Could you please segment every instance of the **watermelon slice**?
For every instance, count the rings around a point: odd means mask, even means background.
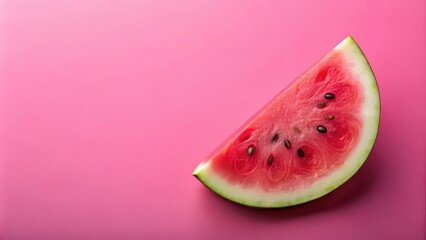
[[[306,202],[322,196],[337,188],[357,172],[368,156],[374,144],[378,129],[380,112],[380,101],[378,87],[372,71],[364,55],[352,37],[348,37],[317,63],[283,90],[203,161],[198,166],[193,173],[204,185],[221,196],[234,202],[249,206],[270,208],[290,206]]]

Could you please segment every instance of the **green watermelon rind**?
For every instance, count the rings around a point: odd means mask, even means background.
[[[368,62],[359,46],[351,36],[349,36],[337,46],[332,51],[342,51],[344,57],[349,68],[354,76],[359,80],[364,91],[365,97],[362,108],[362,116],[363,128],[360,141],[352,153],[341,167],[327,176],[322,178],[308,187],[288,193],[271,192],[271,193],[260,190],[243,188],[236,185],[231,185],[224,179],[209,168],[209,161],[204,161],[197,167],[193,173],[204,185],[214,192],[231,201],[241,204],[253,207],[268,208],[277,208],[291,206],[307,202],[326,195],[340,186],[353,176],[361,167],[370,154],[376,138],[378,130],[380,118],[380,97],[377,83],[373,72]]]

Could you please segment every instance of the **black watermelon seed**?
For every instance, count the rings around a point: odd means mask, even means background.
[[[279,138],[279,134],[277,133],[275,133],[271,141],[274,142],[276,142]]]
[[[333,120],[334,118],[334,116],[332,115],[326,115],[324,118],[327,120]]]
[[[319,102],[316,104],[317,107],[321,109],[326,107],[327,103],[323,101]]]
[[[327,93],[324,95],[324,99],[325,98],[330,100],[335,98],[335,95],[332,93]]]
[[[273,160],[273,155],[270,155],[267,162],[268,166],[270,166],[272,164]]]
[[[302,159],[305,155],[304,151],[300,148],[298,150],[297,148],[297,153]]]
[[[323,126],[318,126],[317,128],[318,132],[322,133],[326,133],[327,131],[327,129]]]
[[[252,146],[251,145],[248,149],[248,155],[251,156],[252,155],[254,151],[254,147]]]
[[[290,141],[286,139],[284,142],[285,143],[285,147],[288,149],[292,148],[291,147],[291,142]]]

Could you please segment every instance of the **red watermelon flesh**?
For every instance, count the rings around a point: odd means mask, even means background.
[[[209,188],[230,200],[247,205],[261,207],[278,207],[292,205],[311,200],[332,190],[352,176],[364,161],[372,147],[377,131],[379,114],[377,85],[367,62],[353,39],[349,37],[275,97],[216,150],[193,173]],[[368,133],[370,129],[376,130]]]

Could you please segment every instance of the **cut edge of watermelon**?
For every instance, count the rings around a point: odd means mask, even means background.
[[[340,186],[355,174],[363,164],[369,155],[374,144],[377,135],[380,118],[380,99],[379,92],[375,77],[369,64],[362,51],[353,38],[349,36],[335,47],[333,51],[341,52],[350,70],[356,79],[358,79],[364,91],[364,99],[361,113],[361,117],[363,124],[363,129],[361,134],[359,143],[345,162],[339,169],[324,177],[306,188],[289,193],[269,192],[265,192],[260,189],[246,188],[230,184],[210,168],[210,161],[202,161],[194,171],[193,175],[199,179],[206,187],[227,199],[234,202],[253,207],[274,208],[290,206],[300,204],[323,196]]]

